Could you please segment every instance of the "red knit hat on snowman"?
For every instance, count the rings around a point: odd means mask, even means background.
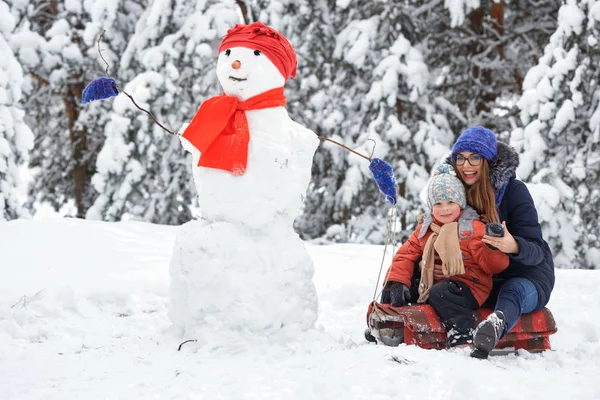
[[[282,35],[272,28],[260,22],[255,22],[248,25],[238,24],[234,27],[228,30],[222,41],[218,50],[219,53],[226,49],[236,47],[244,47],[261,51],[278,69],[286,80],[290,77],[295,78],[296,74],[297,61],[295,53],[292,46],[285,36]]]

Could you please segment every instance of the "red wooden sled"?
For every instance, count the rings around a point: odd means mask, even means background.
[[[390,346],[396,346],[402,343],[411,344],[427,349],[447,349],[445,329],[437,315],[430,305],[414,305],[402,307],[393,307],[388,304],[381,304],[374,302],[369,305],[367,316],[367,322],[371,334],[378,342]],[[523,315],[515,327],[498,344],[491,354],[500,354],[520,349],[524,349],[530,352],[539,352],[551,349],[549,336],[557,331],[556,323],[549,309],[545,308],[538,311]],[[486,317],[494,310],[484,308],[474,311],[477,324]]]

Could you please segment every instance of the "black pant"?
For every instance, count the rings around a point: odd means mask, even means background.
[[[431,290],[428,302],[434,309],[438,315],[447,332],[449,345],[453,346],[470,342],[472,336],[472,332],[475,327],[475,320],[472,311],[479,308],[479,304],[468,287],[462,282],[451,280],[445,280],[434,284]],[[419,266],[420,259],[416,261],[410,289],[411,295],[411,301],[415,303],[419,296],[418,291],[421,273]]]
[[[428,302],[434,309],[440,318],[447,332],[449,346],[455,346],[461,344],[469,343],[472,338],[472,333],[475,326],[475,319],[472,311],[478,308],[479,304],[467,286],[462,282],[451,280],[444,280],[433,285],[429,297]]]

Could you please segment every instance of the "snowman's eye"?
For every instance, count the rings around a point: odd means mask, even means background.
[[[229,49],[228,48],[225,52],[225,55],[228,56],[231,54],[231,50]]]
[[[258,50],[255,50],[254,53],[257,57],[258,56],[262,53]]]

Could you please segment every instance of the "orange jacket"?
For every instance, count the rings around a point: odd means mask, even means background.
[[[481,240],[485,231],[485,223],[475,219],[472,223],[472,236],[465,238],[459,237],[460,248],[462,253],[465,270],[464,274],[451,276],[447,278],[463,282],[468,286],[480,305],[486,300],[492,290],[492,275],[499,273],[508,267],[509,261],[508,255],[501,251],[489,249]],[[386,282],[391,281],[400,282],[410,287],[415,267],[415,263],[423,254],[426,242],[433,232],[430,228],[421,238],[419,235],[423,224],[419,224],[413,234],[400,248],[395,255],[386,276]]]

